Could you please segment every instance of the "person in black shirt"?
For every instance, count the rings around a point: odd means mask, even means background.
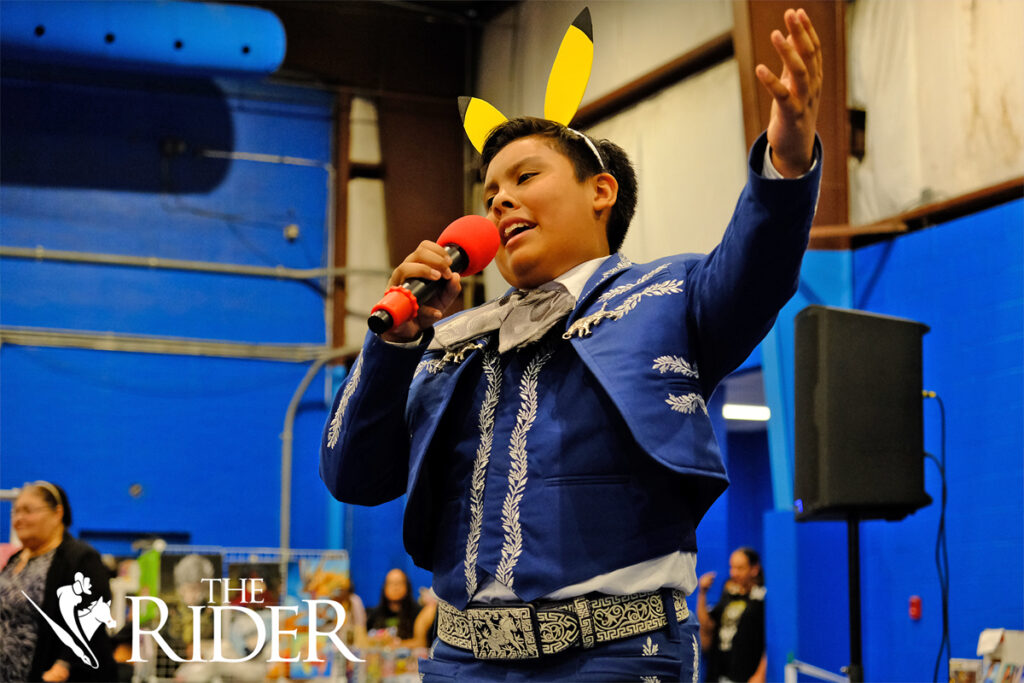
[[[697,610],[701,628],[701,639],[707,661],[706,681],[749,681],[755,683],[764,683],[766,672],[765,636],[764,576],[758,553],[749,547],[742,547],[733,552],[730,558],[730,577],[716,606],[709,611],[707,607],[707,592],[714,583],[716,572],[707,572],[700,577]]]
[[[378,605],[370,611],[367,617],[367,627],[369,631],[392,628],[396,629],[396,637],[405,642],[411,642],[414,636],[414,624],[419,608],[413,598],[411,582],[406,574],[401,569],[395,568],[387,573]]]

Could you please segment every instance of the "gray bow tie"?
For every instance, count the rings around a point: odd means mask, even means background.
[[[577,300],[561,283],[551,282],[532,290],[516,290],[501,298],[482,305],[450,321],[435,326],[435,336],[428,349],[444,349],[449,350],[497,329],[499,333],[499,354],[540,340],[552,326],[571,312],[575,306]]]

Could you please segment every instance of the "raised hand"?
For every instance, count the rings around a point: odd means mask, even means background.
[[[766,65],[760,64],[754,69],[758,78],[773,98],[767,136],[772,149],[772,163],[781,174],[787,177],[797,177],[811,168],[816,123],[822,90],[822,53],[820,40],[807,14],[803,9],[795,10],[789,9],[783,14],[788,35],[784,36],[780,30],[774,30],[771,35],[771,41],[783,64],[782,77],[777,77]]]

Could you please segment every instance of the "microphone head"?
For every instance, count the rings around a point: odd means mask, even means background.
[[[467,255],[469,263],[459,275],[472,275],[478,273],[492,261],[500,245],[500,240],[496,226],[489,220],[481,216],[475,215],[467,215],[456,220],[447,226],[436,242],[442,246],[454,244],[460,247]]]

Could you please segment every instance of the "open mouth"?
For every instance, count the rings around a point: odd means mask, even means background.
[[[504,227],[502,234],[502,238],[506,243],[511,239],[517,235],[528,230],[532,229],[537,226],[533,224],[525,222],[516,222]]]

